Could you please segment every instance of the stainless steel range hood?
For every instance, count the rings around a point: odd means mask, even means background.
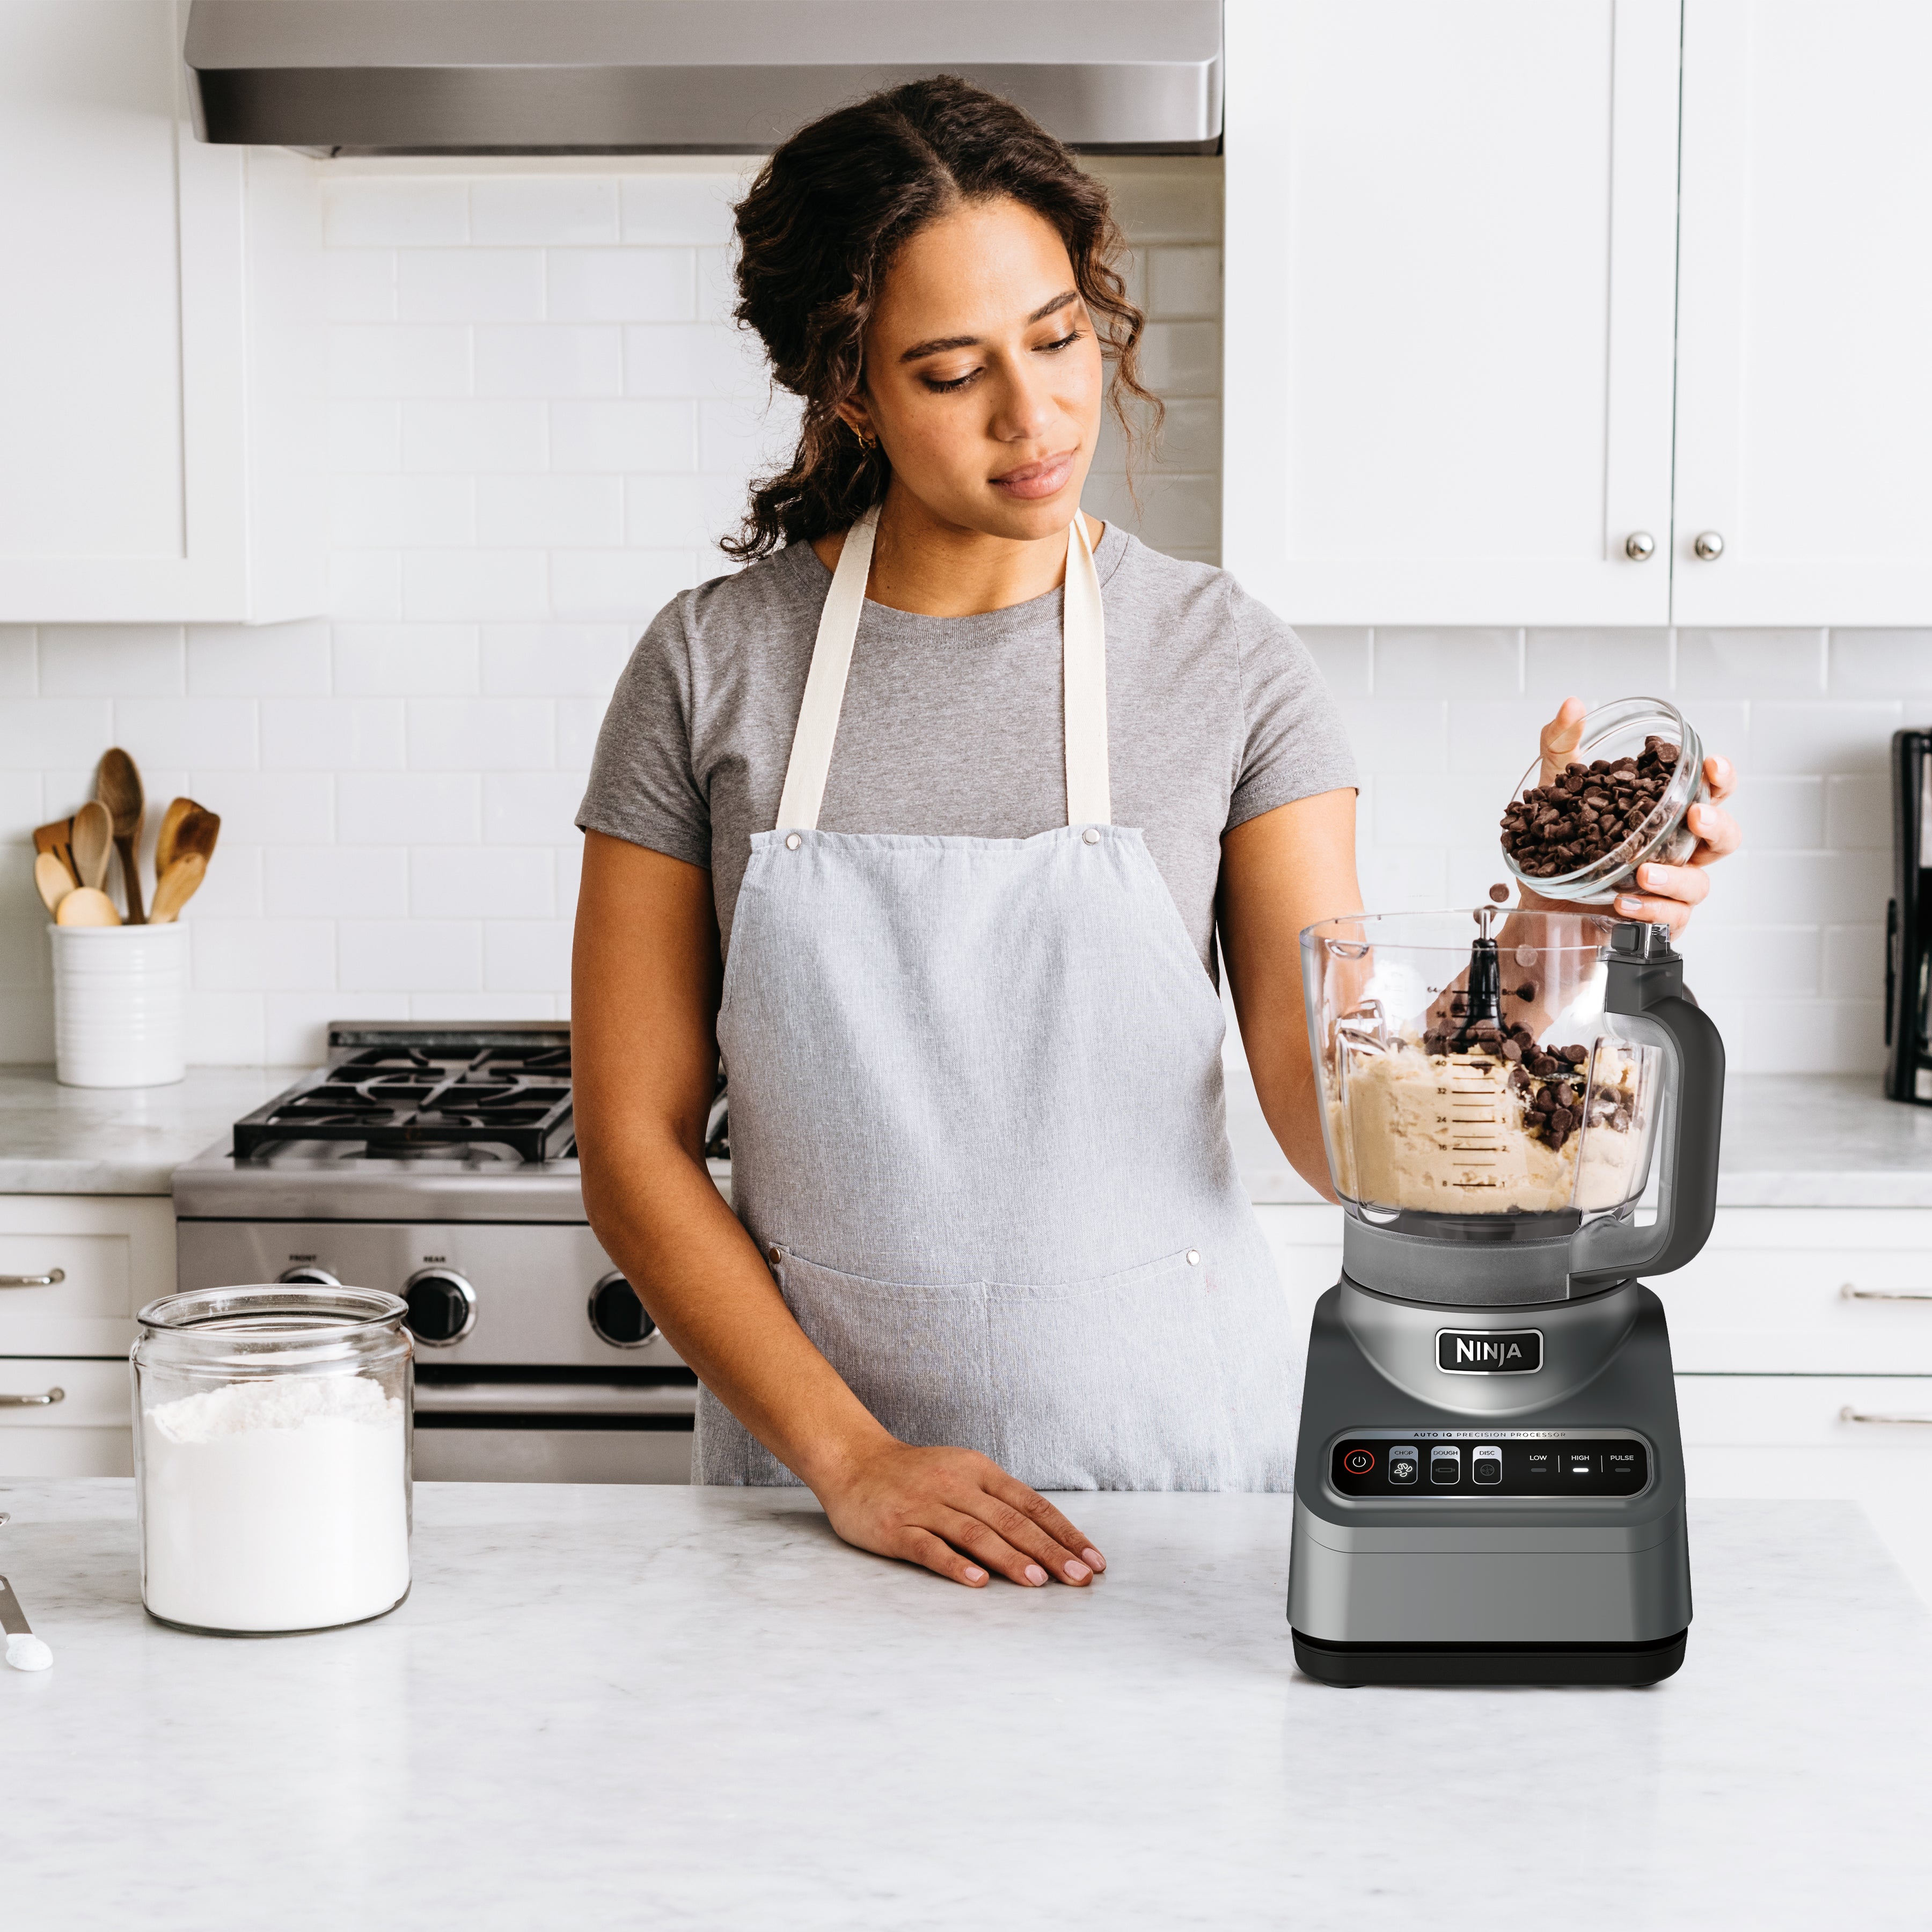
[[[1220,0],[192,0],[186,42],[198,132],[206,141],[290,146],[323,153],[743,153],[766,152],[812,118],[877,88],[942,71],[960,74],[1018,104],[1069,145],[1089,152],[1213,152],[1220,148],[1222,92]]]

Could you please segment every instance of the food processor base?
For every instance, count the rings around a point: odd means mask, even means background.
[[[1296,1665],[1305,1675],[1334,1687],[1478,1685],[1645,1687],[1673,1675],[1684,1661],[1688,1630],[1668,1638],[1646,1643],[1402,1644],[1326,1642],[1292,1632]]]

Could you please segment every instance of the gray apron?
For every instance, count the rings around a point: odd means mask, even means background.
[[[1082,519],[1072,525],[1064,599],[1063,674],[1069,825],[1024,840],[828,832],[815,829],[870,566],[876,511],[848,534],[820,620],[776,830],[756,835],[737,903],[717,1031],[729,1078],[734,1202],[804,1331],[881,1424],[907,1442],[975,1448],[1036,1489],[1286,1489],[1292,1481],[1303,1352],[1285,1294],[1238,1176],[1225,1126],[1222,1004],[1139,831],[1112,824],[1100,587]],[[786,1484],[796,1480],[706,1390],[699,1391],[694,1479],[708,1484]]]

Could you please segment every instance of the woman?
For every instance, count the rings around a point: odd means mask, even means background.
[[[586,832],[575,962],[576,1098],[586,1204],[598,1237],[700,1379],[698,1480],[808,1484],[842,1538],[965,1583],[1085,1584],[1104,1559],[1042,1489],[1283,1486],[1291,1480],[1301,1348],[1226,1138],[1214,946],[1217,928],[1258,1090],[1273,1130],[1300,1172],[1328,1184],[1303,1022],[1296,934],[1311,920],[1355,909],[1353,767],[1332,705],[1298,640],[1221,572],[1166,559],[1077,511],[1106,404],[1148,404],[1105,191],[1018,111],[955,80],[906,86],[821,120],[777,152],[739,209],[739,310],[805,409],[792,466],[757,490],[739,553],[752,567],[677,598],[652,624],[613,699],[580,822]],[[1714,808],[1692,868],[1654,869],[1632,916],[1682,921],[1732,830]],[[707,1179],[700,1147],[720,1049],[730,1075],[736,1216]],[[1568,706],[1546,742],[1575,741]]]

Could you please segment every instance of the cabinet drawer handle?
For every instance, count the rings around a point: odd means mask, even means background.
[[[1870,1412],[1858,1411],[1847,1405],[1840,1410],[1840,1420],[1845,1423],[1865,1424],[1932,1425],[1932,1413],[1886,1412]]]
[[[23,1407],[51,1406],[64,1400],[64,1390],[56,1386],[42,1394],[0,1394],[0,1407]]]
[[[66,1279],[63,1269],[56,1268],[44,1273],[20,1275],[0,1275],[0,1288],[36,1288],[58,1285]]]
[[[1862,1289],[1847,1282],[1840,1290],[1842,1299],[1880,1301],[1932,1303],[1932,1290],[1882,1290]]]

